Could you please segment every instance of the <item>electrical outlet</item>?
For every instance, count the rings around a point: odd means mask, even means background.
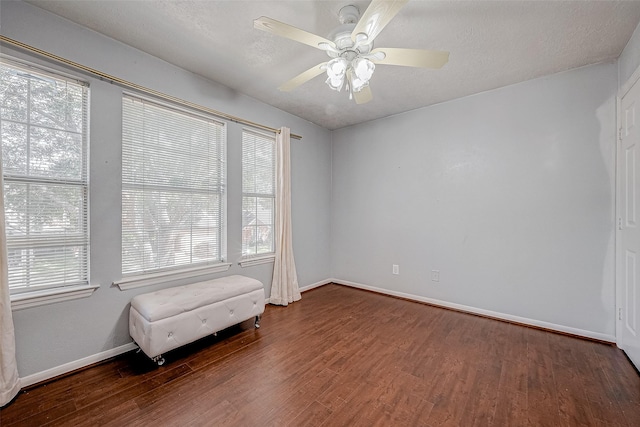
[[[394,265],[396,264],[392,265],[392,274],[397,275],[399,275],[399,265]]]
[[[440,278],[440,271],[438,270],[432,270],[431,273],[431,280],[435,282],[439,282]]]

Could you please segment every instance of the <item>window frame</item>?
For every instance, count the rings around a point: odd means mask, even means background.
[[[91,277],[90,262],[91,258],[90,213],[90,103],[91,96],[89,81],[56,69],[0,53],[0,62],[6,67],[14,69],[21,73],[41,79],[49,78],[54,80],[61,81],[82,87],[81,103],[82,107],[81,128],[81,170],[79,179],[15,174],[7,173],[3,170],[3,183],[23,183],[63,185],[69,187],[81,187],[82,196],[79,200],[81,207],[81,226],[77,239],[84,252],[83,259],[80,264],[81,268],[80,278],[69,283],[60,282],[42,285],[29,285],[19,288],[9,288],[12,310],[16,310],[91,296],[99,286],[90,284]],[[2,119],[3,122],[19,123],[30,129],[34,127],[47,128],[32,122],[30,101],[27,101],[27,117],[24,123],[10,119]],[[37,245],[46,244],[50,247],[53,236],[32,239]],[[60,249],[64,247],[64,237],[61,237]],[[11,245],[11,238],[7,235],[7,246]],[[67,129],[56,129],[67,134]],[[29,98],[31,98],[31,87],[29,87]]]
[[[122,158],[123,170],[121,180],[121,198],[124,197],[125,187],[143,189],[145,184],[133,183],[129,182],[125,183],[125,144],[124,135],[125,117],[124,104],[126,99],[140,102],[168,112],[174,112],[178,115],[185,115],[205,122],[209,125],[219,126],[221,136],[216,159],[221,165],[218,184],[219,194],[211,191],[205,194],[218,194],[220,203],[218,211],[219,217],[219,241],[218,245],[219,259],[200,262],[193,262],[126,272],[122,270],[122,279],[112,282],[122,290],[130,289],[162,283],[169,281],[194,277],[228,270],[231,264],[226,262],[227,240],[227,202],[228,192],[226,187],[227,175],[226,159],[227,153],[227,124],[216,117],[202,112],[138,93],[123,91],[121,100],[123,133],[122,138]],[[124,268],[124,244],[121,245],[121,253],[123,257],[121,264]],[[124,205],[120,216],[124,219]],[[154,184],[146,184],[151,188]]]
[[[242,181],[241,196],[241,210],[242,214],[241,227],[241,257],[239,263],[242,267],[247,267],[261,264],[274,262],[275,257],[276,217],[276,145],[276,135],[252,128],[246,127],[242,129],[241,170]],[[245,192],[244,184],[245,176],[245,161],[244,157],[245,149],[245,135],[249,134],[272,141],[273,145],[272,154],[272,175],[273,179],[272,186],[272,192],[268,193],[260,192]],[[257,198],[269,198],[273,200],[272,204],[273,208],[271,214],[272,224],[270,224],[272,236],[271,241],[272,247],[270,252],[260,252],[252,254],[244,254],[244,230],[246,225],[244,223],[244,201],[246,197],[255,198],[257,203]]]

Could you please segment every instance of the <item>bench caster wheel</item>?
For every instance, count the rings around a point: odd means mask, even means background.
[[[160,366],[164,365],[165,361],[164,357],[161,356],[163,355],[159,355],[152,358],[153,363],[154,362],[157,363],[158,366]]]

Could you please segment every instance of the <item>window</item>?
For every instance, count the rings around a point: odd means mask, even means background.
[[[243,134],[242,145],[242,178],[243,186],[242,223],[242,258],[274,254],[275,181],[275,135],[267,135],[253,131],[245,130]]]
[[[224,124],[202,115],[125,94],[123,101],[122,183],[122,274],[139,274],[152,273],[183,267],[223,262],[225,255],[225,150],[226,132]]]
[[[12,295],[23,294],[55,288],[88,285],[89,250],[87,157],[88,145],[88,87],[85,83],[3,59],[0,63],[0,119],[4,189],[5,219],[8,255],[9,287]]]

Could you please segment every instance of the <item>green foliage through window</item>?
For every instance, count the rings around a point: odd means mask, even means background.
[[[88,88],[86,84],[52,73],[46,72],[3,59],[0,63],[0,131],[4,185],[5,223],[6,228],[9,270],[9,286],[13,294],[48,288],[88,283],[88,256],[89,246],[88,229],[87,134]]]
[[[242,177],[243,181],[242,226],[242,257],[250,257],[274,253],[275,195],[275,139],[273,135],[267,135],[253,131],[245,130],[243,134],[242,147]]]
[[[127,95],[123,97],[122,186],[122,274],[145,273],[191,265],[224,261],[225,129],[223,124],[207,117],[179,110],[147,100]]]

